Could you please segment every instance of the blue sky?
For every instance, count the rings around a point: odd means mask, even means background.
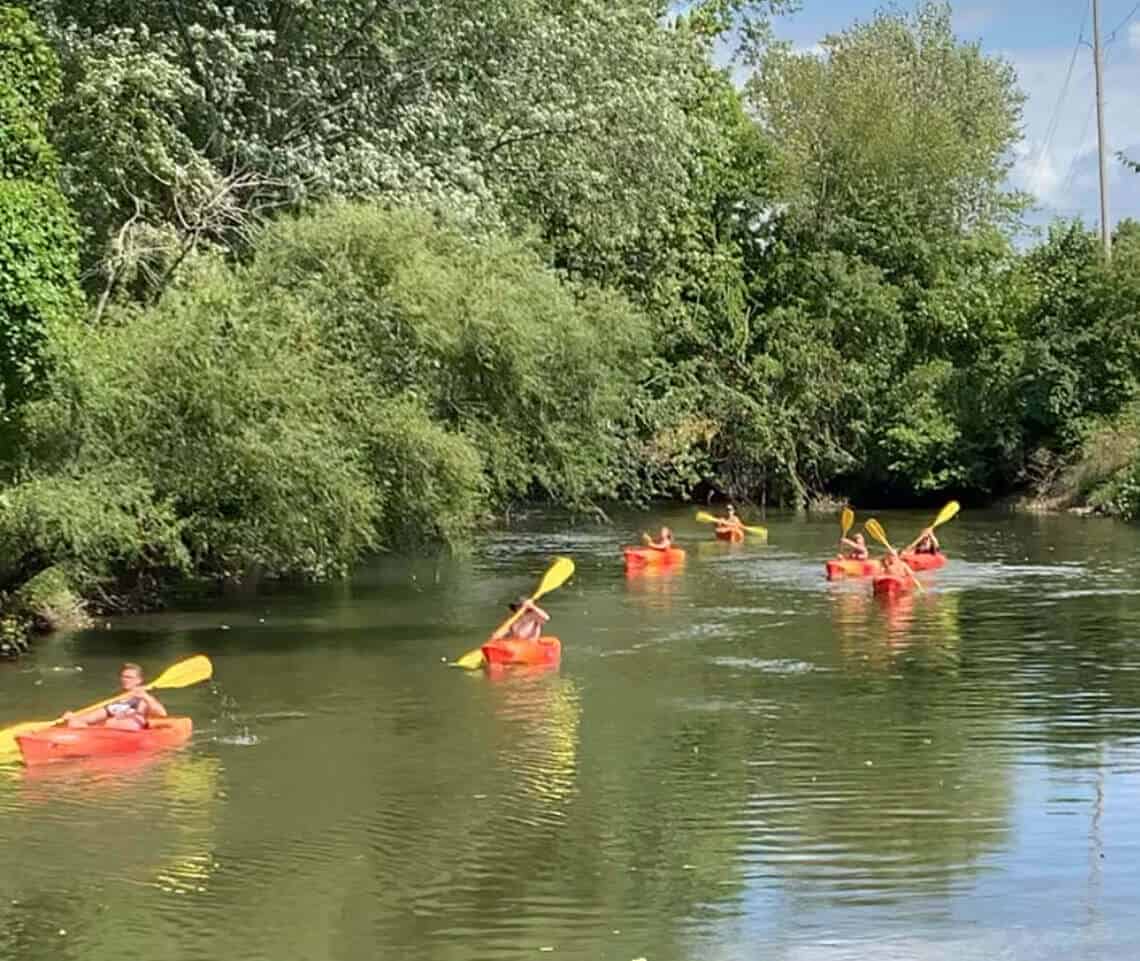
[[[1029,221],[1041,224],[1056,216],[1081,217],[1092,227],[1099,220],[1092,47],[1080,44],[1067,88],[1064,84],[1083,23],[1083,38],[1091,43],[1091,6],[1089,0],[963,0],[953,5],[955,29],[962,40],[979,41],[986,52],[1003,57],[1014,65],[1027,100],[1024,110],[1024,135],[1010,179],[1012,184],[1035,195],[1039,206]],[[1140,5],[1134,0],[1101,0],[1101,27],[1105,61],[1106,134],[1111,154],[1121,150],[1140,161]],[[856,20],[868,20],[883,4],[874,0],[801,0],[800,12],[776,20],[777,36],[805,49],[814,46],[828,33],[837,32]],[[1110,223],[1125,217],[1140,219],[1140,177],[1112,159],[1109,166]],[[906,10],[914,4],[899,3]]]

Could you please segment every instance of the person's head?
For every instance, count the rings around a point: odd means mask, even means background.
[[[511,612],[516,612],[525,606],[526,602],[530,599],[525,595],[520,595],[516,600],[508,605]]]
[[[660,530],[659,539],[663,541],[671,541],[673,536],[670,528],[663,526]]]
[[[736,517],[735,507],[730,503],[727,507],[727,515],[730,517]]]
[[[125,691],[132,690],[143,685],[144,681],[143,671],[139,665],[132,662],[128,662],[121,665],[119,677],[121,687]]]
[[[865,546],[865,541],[864,536],[861,532],[855,534],[853,538],[854,543],[855,543],[861,548]]]

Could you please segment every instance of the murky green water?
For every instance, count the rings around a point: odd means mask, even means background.
[[[776,959],[1122,959],[1140,956],[1140,582],[1133,570],[1140,532],[1108,521],[966,513],[944,530],[952,565],[927,577],[928,594],[883,605],[864,582],[826,583],[821,568],[837,533],[834,521],[770,517],[771,546],[716,544],[686,511],[669,518],[690,548],[689,564],[673,576],[626,578],[615,549],[652,519],[622,517],[617,528],[539,523],[492,538],[470,560],[384,560],[348,584],[300,594],[229,600],[212,610],[132,619],[42,645],[34,656],[0,668],[0,722],[54,714],[104,696],[125,656],[156,670],[194,651],[211,655],[219,685],[167,694],[167,706],[194,715],[198,731],[187,750],[139,762],[0,768],[0,957],[3,961],[429,959],[565,958],[586,961]],[[577,560],[576,580],[547,599],[565,654],[560,672],[492,678],[447,669],[439,661],[471,648],[559,552]],[[880,515],[900,542],[921,524],[919,515]]]

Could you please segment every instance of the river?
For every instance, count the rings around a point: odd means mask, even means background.
[[[58,714],[113,692],[119,661],[139,660],[153,673],[194,652],[211,656],[215,682],[162,695],[169,709],[194,716],[197,732],[186,749],[141,760],[0,769],[0,961],[326,961],[562,958],[577,961],[835,961],[1140,958],[1140,582],[1135,573],[1140,531],[1109,520],[967,511],[939,531],[952,563],[924,577],[928,592],[888,604],[872,598],[866,581],[826,582],[822,565],[838,534],[835,519],[769,515],[770,545],[714,543],[686,509],[657,516],[618,514],[612,527],[542,516],[484,540],[469,557],[381,558],[347,583],[227,597],[207,607],[101,622],[95,630],[47,639],[28,657],[0,667],[0,723]],[[545,673],[467,674],[442,664],[474,646],[559,553],[576,560],[575,579],[543,600],[565,649],[560,670]],[[665,518],[689,551],[688,564],[669,576],[626,578],[617,547]],[[931,515],[880,513],[890,536],[906,541]]]

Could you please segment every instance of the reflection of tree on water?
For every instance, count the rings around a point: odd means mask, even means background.
[[[196,756],[181,751],[69,762],[21,770],[18,807],[5,815],[4,847],[6,868],[0,882],[0,957],[35,961],[108,956],[137,944],[141,932],[123,919],[135,917],[140,887],[173,893],[205,891],[212,869],[218,769],[217,758]]]

